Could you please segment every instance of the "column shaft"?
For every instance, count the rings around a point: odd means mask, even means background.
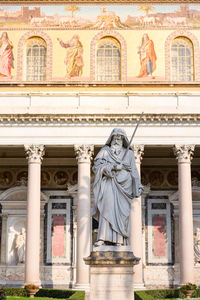
[[[28,179],[27,202],[27,208],[26,241],[26,245],[25,268],[25,284],[32,283],[36,285],[40,285],[40,192],[41,188],[40,184],[41,176],[41,159],[43,152],[43,147],[35,146],[29,146],[25,148],[28,154]]]
[[[75,146],[75,150],[77,154],[78,164],[78,194],[77,217],[77,258],[76,262],[77,266],[76,279],[76,285],[83,286],[87,286],[89,283],[89,266],[86,265],[83,259],[84,258],[90,255],[91,247],[91,212],[90,189],[90,160],[93,150],[93,146],[82,145],[80,146]]]
[[[190,282],[193,282],[194,278],[194,272],[193,235],[193,220],[192,201],[191,178],[191,169],[189,163],[185,164],[179,163],[178,167],[179,177],[179,240],[180,262],[180,283],[183,284]]]
[[[194,145],[176,145],[175,150],[178,160],[178,177],[179,199],[179,244],[180,266],[180,284],[185,284],[189,282],[193,282],[194,278],[194,261],[193,238],[193,221],[192,198],[191,175],[191,160],[194,149]]]
[[[143,278],[143,262],[142,258],[143,254],[142,231],[142,208],[141,197],[139,197],[134,199],[131,206],[130,221],[130,242],[132,251],[135,256],[141,258],[139,264],[135,265],[134,268],[134,286],[137,288],[141,287],[144,285]],[[136,162],[136,166],[139,174],[140,176],[141,170],[141,161],[144,148],[144,146],[142,145],[135,145],[134,148]]]

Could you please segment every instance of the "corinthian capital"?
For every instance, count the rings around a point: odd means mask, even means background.
[[[91,159],[93,155],[94,151],[94,146],[92,145],[74,145],[75,155],[76,153],[76,158],[78,161],[79,162],[90,162]]]
[[[45,153],[44,149],[44,145],[24,145],[24,147],[28,161],[31,162],[41,162],[43,158],[44,153]]]
[[[144,145],[140,145],[134,144],[136,145],[132,145],[132,148],[134,152],[135,158],[135,162],[139,164],[140,164],[142,159],[143,159],[144,149]]]
[[[194,149],[195,149],[195,145],[175,145],[174,150],[174,152],[179,163],[190,163],[193,157]]]

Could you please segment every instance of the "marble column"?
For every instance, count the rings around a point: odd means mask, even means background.
[[[93,153],[94,147],[93,145],[75,145],[74,147],[76,155],[78,162],[78,192],[77,215],[77,248],[76,271],[76,288],[82,288],[86,290],[89,288],[89,266],[86,265],[83,259],[84,258],[90,255],[91,247],[91,208],[90,193],[91,195],[90,186],[90,164]]]
[[[178,162],[178,178],[179,200],[179,246],[180,268],[180,285],[190,282],[194,282],[194,262],[193,239],[193,221],[192,198],[191,173],[191,161],[195,145],[175,145],[174,151],[177,156]]]
[[[132,251],[135,256],[141,258],[139,264],[135,265],[134,268],[134,288],[137,289],[144,288],[143,273],[143,262],[142,258],[143,254],[142,230],[142,201],[141,197],[134,199],[131,206],[130,221],[130,242]],[[144,151],[144,145],[134,145],[133,148],[135,156],[135,160],[137,169],[140,177],[141,174],[141,162]]]
[[[25,151],[27,156],[28,162],[28,177],[27,200],[27,205],[26,244],[25,267],[25,284],[31,284],[40,285],[40,203],[41,181],[41,163],[44,153],[44,145],[25,145]]]

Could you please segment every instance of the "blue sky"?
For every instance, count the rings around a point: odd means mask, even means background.
[[[104,5],[108,11],[110,10],[115,12],[122,20],[126,20],[127,16],[129,15],[133,16],[137,16],[144,15],[145,13],[139,10],[138,11],[139,4],[135,4],[131,5]],[[102,5],[103,4],[99,5],[78,5],[80,9],[80,11],[76,12],[76,16],[82,17],[87,19],[89,18],[93,18],[100,14],[100,9]],[[39,5],[41,8],[41,12],[42,12],[49,16],[53,15],[56,13],[62,16],[66,15],[70,15],[70,12],[66,12],[65,9],[66,6],[62,5]],[[152,5],[156,8],[155,9],[152,13],[159,12],[172,12],[179,9],[181,5],[174,5],[166,4],[164,5]],[[20,10],[21,6],[22,5],[6,5],[1,5],[0,7],[13,12]],[[199,9],[200,11],[200,5],[195,5],[191,4],[189,5],[191,9]],[[31,8],[38,6],[37,4],[28,6]]]

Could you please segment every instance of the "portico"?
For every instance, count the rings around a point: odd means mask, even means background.
[[[37,234],[37,239],[40,235],[40,251],[37,255],[38,261],[35,265],[40,272],[32,274],[28,272],[28,264],[17,264],[14,251],[12,263],[9,259],[9,249],[14,246],[14,235],[24,226],[29,217],[26,210],[27,194],[27,186],[30,190],[29,181],[34,182],[36,177],[30,179],[29,175],[27,184],[25,178],[28,172],[25,151],[22,146],[1,147],[0,156],[3,178],[9,178],[1,180],[2,192],[0,197],[2,208],[1,271],[6,276],[2,284],[7,284],[6,275],[15,284],[22,284],[26,280],[33,283],[33,278],[44,286],[61,286],[74,285],[81,288],[89,288],[89,270],[87,266],[82,264],[82,260],[91,249],[91,242],[88,237],[92,234],[90,215],[91,202],[93,198],[90,185],[93,179],[90,180],[93,146],[96,154],[101,145],[79,144],[74,151],[74,146],[56,146],[44,145],[46,153],[43,157],[42,170],[37,170],[37,177],[42,175],[41,188],[37,187],[37,191],[42,191],[41,200],[37,202],[38,215],[40,220],[40,233]],[[197,279],[199,272],[197,266],[191,265],[191,274],[188,278],[188,272],[184,272],[184,260],[177,261],[177,257],[180,250],[180,244],[176,237],[179,231],[180,236],[185,234],[185,229],[176,222],[173,229],[169,225],[172,221],[172,210],[170,211],[171,196],[177,189],[177,178],[173,177],[178,173],[179,181],[186,174],[177,168],[176,156],[173,152],[174,145],[142,145],[135,146],[135,156],[142,154],[144,159],[140,161],[142,180],[146,187],[150,183],[150,189],[147,194],[143,196],[137,209],[141,211],[141,228],[139,224],[138,213],[137,214],[138,223],[132,229],[138,231],[136,240],[131,233],[131,242],[138,256],[142,256],[142,264],[138,272],[135,266],[135,276],[140,284],[147,287],[157,283],[149,279],[151,272],[149,264],[154,261],[153,270],[160,269],[163,286],[179,284],[176,273],[172,274],[174,269],[182,274],[182,282],[192,280],[192,275]],[[56,247],[56,240],[51,238],[52,232],[47,229],[53,226],[53,233],[56,234],[56,225],[69,229],[70,234],[64,243],[68,243],[66,259],[55,257],[50,258]],[[198,175],[199,148],[197,144],[193,151],[194,159],[192,163],[192,176]],[[161,235],[157,237],[158,233],[156,227],[152,231],[154,238],[150,237],[150,224],[162,228]],[[41,146],[36,144],[31,154],[37,154]],[[190,154],[192,145],[180,145]],[[32,208],[29,212],[34,219],[31,223],[35,226],[35,214]],[[191,249],[185,252],[186,257],[194,257]],[[175,230],[175,241],[170,241],[170,233]],[[57,258],[63,260],[63,266],[56,265]],[[160,248],[156,242],[159,237],[164,245]],[[15,269],[19,270],[18,279],[11,271]],[[61,217],[67,208],[66,223]],[[156,218],[157,212],[164,216],[163,220]],[[190,224],[194,223],[191,209],[190,212]],[[146,209],[150,200],[152,212]],[[17,201],[19,214],[15,209],[14,202]],[[27,278],[23,276],[24,265],[26,269]],[[54,212],[60,217],[59,221],[54,218]],[[27,238],[28,247],[34,243]],[[85,247],[80,247],[77,252],[78,242],[80,246],[85,242]],[[179,194],[186,185],[181,185],[179,189]],[[61,280],[58,274],[62,271],[64,275]],[[80,154],[76,163],[75,154]],[[12,166],[8,167],[8,161],[13,162]],[[18,153],[18,159],[11,153]],[[11,236],[9,227],[14,230]],[[137,245],[140,236],[141,246]],[[61,209],[66,202],[66,209]],[[175,149],[181,149],[177,144]],[[85,239],[82,234],[85,229]],[[188,238],[193,242],[190,234]],[[89,203],[86,207],[86,198]],[[12,176],[12,182],[8,181]],[[167,240],[163,238],[167,234]],[[161,225],[164,220],[165,226]],[[29,259],[32,260],[31,252]],[[179,196],[179,201],[183,201]],[[85,200],[81,202],[81,197]],[[137,204],[134,201],[133,206]],[[189,229],[192,230],[192,224]],[[85,276],[88,271],[88,277]],[[81,205],[85,206],[80,209]],[[176,246],[172,246],[174,242]]]

